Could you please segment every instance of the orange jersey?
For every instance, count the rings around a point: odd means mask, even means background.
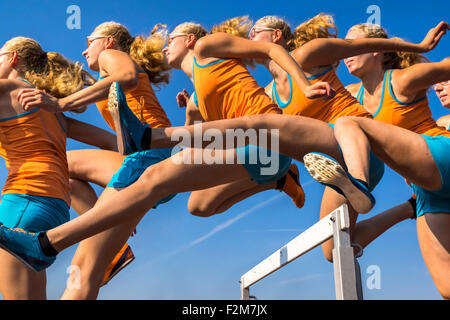
[[[228,119],[251,115],[270,113],[282,114],[278,106],[265,94],[264,88],[260,87],[244,65],[238,59],[224,59],[203,66],[199,65],[194,56],[194,85],[200,113],[205,121],[210,121],[222,119]]]
[[[337,76],[333,67],[330,67],[322,73],[314,77],[308,77],[308,80],[313,84],[321,81],[328,82],[335,91],[336,95],[333,99],[326,101],[322,99],[308,99],[297,85],[291,78],[289,74],[288,75],[291,90],[289,101],[283,103],[278,95],[275,81],[273,82],[272,93],[272,98],[279,106],[285,114],[297,115],[309,117],[329,123],[334,123],[339,117],[346,116],[373,117],[372,115],[363,108],[357,101],[345,88]]]
[[[56,115],[39,109],[12,117],[0,120],[0,155],[5,159],[8,175],[2,194],[22,194],[57,198],[64,200],[70,207],[70,197],[69,174],[66,156],[66,134]]]
[[[149,124],[151,128],[161,128],[170,127],[171,123],[168,118],[165,112],[159,103],[157,99],[151,84],[147,75],[145,72],[138,72],[139,79],[137,88],[126,93],[127,104],[136,116],[145,124]],[[97,103],[97,107],[103,117],[111,128],[115,131],[114,122],[108,108],[108,99]]]
[[[386,71],[383,84],[382,96],[379,107],[373,117],[379,121],[397,126],[407,129],[416,133],[431,136],[445,136],[450,137],[450,131],[443,129],[437,125],[436,121],[432,117],[432,116],[427,97],[420,98],[410,103],[402,103],[396,98],[393,92],[391,83],[392,73],[392,68],[391,70]],[[357,98],[360,103],[363,104],[364,87],[361,85]]]

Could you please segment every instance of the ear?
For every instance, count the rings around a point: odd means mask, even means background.
[[[189,34],[186,38],[186,45],[188,49],[193,49],[197,40],[194,34]]]
[[[9,60],[9,64],[11,68],[12,68],[16,67],[19,61],[19,57],[16,51],[13,51],[11,56]]]
[[[274,43],[278,44],[281,42],[282,36],[283,38],[282,31],[280,29],[276,29],[272,34],[272,39]]]
[[[106,45],[106,49],[114,49],[116,47],[116,43],[115,39],[111,36],[109,36],[105,39],[107,40]]]

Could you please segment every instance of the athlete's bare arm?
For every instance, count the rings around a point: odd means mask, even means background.
[[[86,144],[94,146],[104,150],[117,151],[117,141],[115,135],[107,131],[87,123],[64,116],[66,124],[67,135],[69,139],[70,138]]]
[[[254,41],[223,33],[216,33],[204,37],[198,40],[194,48],[194,54],[199,60],[211,58],[266,59],[270,59],[277,63],[280,67],[291,75],[293,79],[308,98],[331,97],[335,94],[327,82],[318,82],[311,85],[300,67],[296,62],[282,46],[273,43]]]
[[[312,40],[297,49],[293,51],[292,55],[296,61],[300,64],[303,69],[307,71],[314,67],[331,65],[342,59],[349,57],[371,52],[415,52],[422,53],[427,52],[435,48],[443,36],[450,28],[448,24],[444,22],[440,22],[437,26],[429,31],[424,39],[420,44],[416,44],[397,39],[368,38],[360,39],[340,39],[320,38]]]

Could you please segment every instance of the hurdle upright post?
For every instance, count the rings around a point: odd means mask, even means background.
[[[362,291],[361,278],[359,264],[354,255],[354,250],[351,245],[349,229],[350,225],[348,210],[348,206],[342,206],[336,213],[334,217],[333,232],[334,248],[332,252],[333,258],[336,299],[339,300],[362,300]]]

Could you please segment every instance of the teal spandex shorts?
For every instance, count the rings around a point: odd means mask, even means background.
[[[20,194],[4,194],[0,206],[0,222],[5,226],[9,228],[19,228],[31,232],[47,231],[69,221],[70,219],[69,207],[64,200],[55,198]]]
[[[439,170],[441,176],[442,186],[441,190],[433,191],[427,190],[411,183],[411,185],[417,197],[417,218],[426,213],[450,213],[450,159],[449,155],[450,149],[450,138],[442,136],[433,137],[422,135],[425,140],[426,141],[432,156]]]
[[[120,169],[114,175],[106,187],[119,188],[125,188],[136,182],[147,168],[172,156],[172,148],[167,148],[165,149],[153,149],[135,153],[126,157]],[[176,194],[172,194],[157,202],[158,203],[153,207],[155,208],[159,205],[167,202],[174,198]]]

